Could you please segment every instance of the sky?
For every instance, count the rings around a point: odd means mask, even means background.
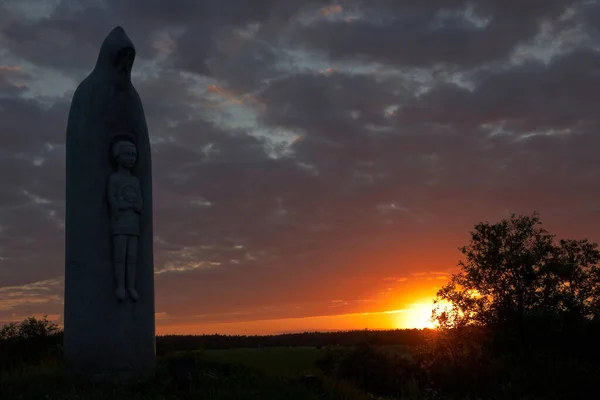
[[[340,0],[336,1],[214,0],[0,0],[0,324],[34,315],[62,322],[64,279],[64,184],[66,120],[74,88],[94,67],[101,42],[114,26],[122,25],[138,50],[132,78],[144,104],[153,150],[156,321],[158,334],[191,333],[259,334],[311,330],[421,327],[427,322],[435,293],[457,269],[461,255],[457,248],[469,242],[469,230],[480,221],[495,222],[512,214],[539,212],[545,228],[561,237],[599,239],[600,207],[600,119],[600,5],[598,1],[552,0]]]

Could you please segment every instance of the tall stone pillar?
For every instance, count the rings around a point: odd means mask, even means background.
[[[139,95],[131,83],[131,70],[135,57],[134,45],[121,27],[116,27],[108,35],[101,46],[95,68],[79,85],[74,93],[69,114],[66,138],[66,223],[64,327],[64,362],[71,371],[91,374],[151,370],[155,361],[155,339],[151,149],[144,111]]]

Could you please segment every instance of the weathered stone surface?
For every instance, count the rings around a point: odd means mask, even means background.
[[[154,288],[151,151],[145,116],[139,95],[131,83],[130,76],[135,54],[134,45],[120,26],[110,32],[101,47],[95,68],[86,79],[82,81],[74,93],[68,120],[66,144],[66,248],[64,332],[64,356],[67,367],[74,372],[95,373],[109,373],[121,371],[139,371],[153,368],[155,359]],[[139,220],[139,231],[135,281],[135,288],[139,299],[136,303],[129,297],[120,302],[115,295],[116,285],[113,264],[113,250],[110,209],[107,199],[108,178],[115,172],[111,152],[116,134],[130,136],[137,147],[137,160],[131,171],[138,181],[143,200]]]

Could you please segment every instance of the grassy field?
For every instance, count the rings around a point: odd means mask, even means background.
[[[93,383],[74,380],[63,375],[60,362],[51,360],[38,366],[31,366],[0,376],[0,399],[5,400],[84,400],[117,400],[154,399],[158,400],[193,399],[220,400],[296,400],[304,399],[359,400],[374,399],[344,382],[336,381],[320,376],[313,364],[321,351],[314,348],[266,348],[252,349],[211,350],[179,353],[159,359],[157,371],[153,379],[131,383],[99,382]],[[317,376],[307,378],[307,373]]]
[[[302,376],[308,374],[317,374],[318,372],[314,366],[314,362],[323,352],[323,350],[312,348],[295,348],[257,348],[217,350],[205,350],[200,353],[200,357],[208,360],[232,364],[241,364],[251,368],[257,369],[262,371],[269,376],[294,377]]]

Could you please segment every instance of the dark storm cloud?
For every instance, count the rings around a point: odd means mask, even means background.
[[[600,166],[592,150],[600,145],[596,131],[600,128],[594,105],[599,99],[594,87],[599,84],[600,53],[592,50],[576,50],[555,58],[548,66],[538,62],[531,62],[495,73],[485,72],[476,78],[477,88],[472,91],[450,84],[442,85],[407,104],[397,115],[397,128],[433,124],[446,127],[445,133],[438,135],[425,135],[407,134],[404,140],[399,138],[398,143],[415,152],[432,152],[441,156],[439,161],[444,181],[454,186],[458,179],[469,179],[482,185],[491,185],[493,192],[524,190],[533,185],[548,192],[563,190],[571,193],[588,189],[593,177],[588,171],[597,170]]]
[[[0,281],[7,286],[18,285],[39,280],[50,279],[61,275],[62,269],[61,261],[63,257],[62,232],[62,223],[64,212],[64,151],[62,146],[67,104],[60,102],[49,108],[42,108],[38,102],[13,97],[0,98],[0,132],[2,132],[2,146],[0,152],[0,167],[3,172],[0,188],[0,226],[1,258]]]
[[[568,7],[582,2],[574,0],[537,0],[524,2],[520,0],[488,0],[473,2],[457,0],[411,1],[382,0],[378,1],[354,1],[351,9],[363,13],[366,18],[348,20],[335,20],[321,19],[296,31],[293,37],[308,48],[321,50],[333,58],[366,60],[401,66],[429,67],[437,63],[442,63],[470,68],[483,63],[500,60],[508,56],[517,45],[534,37],[539,32],[539,23],[545,19],[554,20],[566,11]],[[468,7],[472,13],[470,21],[465,13]],[[444,9],[455,13],[439,14]]]
[[[337,142],[343,142],[346,135],[344,129],[329,130],[326,126],[329,121],[337,124],[345,123],[347,128],[358,125],[386,125],[384,108],[400,103],[408,92],[399,84],[390,80],[378,80],[373,76],[351,75],[335,72],[329,74],[319,73],[294,75],[286,79],[282,79],[272,84],[260,97],[267,105],[266,122],[274,125],[293,126],[305,130],[310,134],[318,135]]]
[[[173,56],[173,66],[193,73],[197,73],[221,79],[237,89],[246,91],[253,89],[262,81],[274,75],[273,67],[276,60],[276,54],[268,45],[258,40],[246,37],[230,28],[218,28],[208,25],[193,25],[177,41],[177,46]]]
[[[583,119],[596,118],[594,105],[600,100],[598,92],[595,88],[600,82],[600,52],[589,49],[576,49],[568,53],[556,57],[547,65],[537,61],[532,61],[498,72],[485,71],[477,75],[475,79],[476,88],[474,91],[452,84],[441,85],[406,105],[398,114],[398,122],[400,126],[426,120],[432,123],[444,124],[465,129],[473,129],[484,123],[505,123],[504,129],[513,132],[524,133],[574,127]]]
[[[54,68],[64,72],[71,73],[84,69],[91,69],[95,64],[99,47],[106,34],[102,33],[110,30],[112,22],[109,14],[103,9],[92,6],[87,8],[72,10],[67,6],[68,2],[62,2],[49,17],[38,20],[29,20],[23,17],[17,18],[5,27],[0,38],[0,43],[15,55],[23,58],[39,66]]]
[[[272,77],[276,54],[271,45],[276,45],[279,39],[276,35],[267,35],[274,29],[279,29],[289,23],[294,16],[306,9],[313,10],[328,3],[322,0],[305,0],[290,2],[280,2],[272,0],[261,0],[250,2],[239,0],[215,1],[202,2],[188,1],[177,1],[165,11],[163,3],[157,1],[143,2],[143,6],[138,1],[128,2],[109,2],[124,18],[130,18],[133,23],[133,30],[143,40],[150,38],[149,32],[165,27],[180,28],[182,32],[174,36],[175,45],[171,60],[172,66],[179,69],[220,79],[239,90],[250,90],[266,78]]]
[[[470,90],[452,83],[439,84],[423,95],[411,97],[399,94],[390,83],[375,77],[352,78],[335,76],[294,76],[271,86],[260,98],[266,103],[266,121],[288,127],[306,129],[306,137],[294,147],[299,157],[321,156],[313,158],[314,163],[331,173],[334,165],[338,167],[337,186],[348,181],[354,171],[360,170],[372,180],[354,199],[368,198],[372,203],[386,199],[401,199],[406,208],[444,216],[449,221],[453,215],[465,219],[463,214],[456,214],[456,209],[480,212],[494,203],[501,207],[520,207],[526,212],[546,206],[553,211],[560,203],[550,199],[556,193],[562,192],[574,199],[585,192],[588,197],[598,175],[591,172],[600,168],[590,149],[597,148],[597,118],[593,109],[597,96],[594,89],[598,84],[598,52],[587,49],[574,49],[569,53],[557,56],[548,65],[532,61],[478,73],[473,78],[476,89]],[[384,118],[384,107],[395,104],[401,106],[393,117]],[[377,116],[365,119],[351,117],[352,111],[363,111],[357,115]],[[490,138],[493,129],[503,128],[505,133]],[[389,128],[375,133],[368,124]],[[535,191],[524,199],[523,193]]]
[[[322,18],[305,29],[291,22],[292,18],[308,10],[314,13],[330,2],[310,0],[285,3],[268,0],[248,2],[237,0],[196,2],[190,0],[170,2],[168,8],[161,2],[107,0],[102,7],[98,1],[73,7],[70,2],[62,2],[49,17],[35,22],[17,18],[4,29],[5,45],[14,53],[41,65],[47,65],[61,69],[85,68],[96,56],[96,48],[103,38],[102,34],[118,21],[126,24],[142,58],[153,58],[160,50],[153,43],[164,29],[181,29],[182,33],[173,38],[176,44],[172,58],[174,66],[198,73],[234,80],[241,86],[259,82],[274,60],[273,50],[267,43],[277,44],[282,39],[276,30],[287,31],[286,25],[293,26],[292,43],[319,49],[334,57],[349,58],[358,57],[405,66],[426,66],[439,62],[468,66],[500,59],[508,54],[516,45],[533,37],[538,31],[540,21],[545,18],[556,19],[570,6],[581,2],[566,0],[531,1],[527,2],[491,0],[477,2],[472,11],[482,19],[490,18],[489,24],[480,29],[469,25],[462,17],[450,15],[439,21],[439,8],[460,9],[471,3],[457,0],[439,0],[427,2],[385,0],[372,2],[354,1],[342,3],[342,9],[359,10],[367,17],[350,23]],[[260,28],[253,38],[242,39],[236,30],[245,29],[252,23],[258,23]],[[431,25],[437,22],[435,30]]]
[[[399,149],[385,148],[386,133],[377,132],[370,128],[390,129],[392,121],[386,113],[386,109],[391,106],[402,104],[408,95],[401,83],[389,80],[380,80],[373,75],[361,76],[335,72],[331,74],[297,74],[273,83],[259,98],[267,105],[262,118],[265,124],[301,130],[303,136],[294,146],[295,154],[299,160],[314,168],[321,181],[333,183],[330,187],[347,196],[351,196],[360,201],[352,202],[359,209],[365,206],[360,200],[359,190],[354,186],[368,185],[371,190],[377,190],[380,172],[387,175],[395,171],[379,171],[379,165],[385,153],[392,152],[398,153]],[[388,194],[382,193],[373,197],[370,202],[381,196],[381,201],[385,201]]]
[[[241,0],[222,0],[202,1],[186,0],[170,1],[166,8],[164,2],[156,0],[150,1],[137,0],[124,2],[116,0],[96,1],[87,0],[76,5],[68,1],[61,1],[49,16],[35,21],[14,17],[5,22],[2,44],[15,54],[41,66],[47,66],[72,73],[93,66],[97,56],[97,50],[107,32],[117,24],[125,25],[135,44],[139,56],[148,59],[155,57],[162,50],[154,44],[159,36],[170,29],[181,30],[172,59],[176,67],[206,75],[217,75],[222,79],[225,72],[230,79],[245,77],[252,80],[247,71],[260,72],[274,57],[269,48],[254,41],[244,41],[237,38],[239,43],[235,45],[236,29],[245,28],[252,23],[282,24],[305,7],[313,7],[326,3],[321,0],[307,0],[282,4],[273,0],[262,0],[249,2]],[[234,68],[245,63],[245,68]]]

